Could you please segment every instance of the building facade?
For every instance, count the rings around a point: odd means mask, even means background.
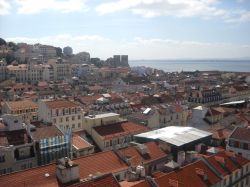
[[[25,128],[25,125],[19,117],[11,115],[3,115],[0,122],[0,175],[30,168],[37,166],[37,160],[34,146],[33,142],[30,138]]]
[[[71,129],[74,133],[74,131],[78,131],[83,129],[82,124],[82,118],[83,114],[79,105],[71,101],[65,100],[40,100],[38,106],[39,104],[38,111],[38,118],[45,123],[52,123],[52,125],[55,125],[64,132],[67,132],[68,129]]]

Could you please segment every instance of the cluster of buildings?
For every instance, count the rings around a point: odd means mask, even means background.
[[[89,54],[84,52],[77,56],[72,55],[72,50],[68,47],[63,50],[63,54],[58,58],[60,50],[52,46],[36,45],[28,47],[20,44],[19,49],[14,53],[20,59],[8,66],[4,59],[0,61],[0,186],[65,186],[75,186],[143,187],[214,186],[220,187],[235,186],[249,186],[250,181],[250,81],[250,73],[221,72],[215,71],[197,72],[166,72],[145,67],[139,67],[131,68],[127,66],[128,56],[124,55],[115,55],[106,61],[98,59],[91,59]]]

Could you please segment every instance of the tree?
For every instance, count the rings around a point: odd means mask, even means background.
[[[70,47],[68,46],[63,48],[63,52],[65,56],[71,56],[73,53],[73,49]]]
[[[56,49],[57,56],[60,57],[62,56],[62,48],[58,47]]]
[[[5,40],[1,38],[0,39],[0,47],[2,45],[6,45],[7,44]]]
[[[18,45],[17,47],[16,43],[12,42],[9,42],[7,43],[10,48],[12,48],[13,51],[17,51],[18,49]]]
[[[14,56],[11,54],[7,54],[6,58],[5,56],[6,62],[8,65],[10,64],[15,60],[16,60]]]

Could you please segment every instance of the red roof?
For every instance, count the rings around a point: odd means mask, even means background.
[[[241,167],[249,162],[250,162],[250,161],[246,159],[239,155],[235,155],[230,152],[226,151],[221,151],[221,152],[206,158],[213,167],[217,170],[224,176],[225,176],[235,171],[236,170],[241,168]],[[231,156],[234,155],[233,157]]]
[[[207,165],[200,160],[196,162],[186,166],[178,170],[172,172],[165,175],[160,176],[160,177],[155,179],[156,183],[161,187],[169,187],[174,186],[171,184],[178,184],[178,186],[193,187],[195,186],[200,187],[210,186],[215,184],[219,182],[221,179],[210,170]],[[207,176],[207,180],[203,180],[203,174]]]
[[[230,137],[231,138],[233,138],[238,140],[249,141],[250,143],[250,129],[248,128],[237,127],[233,132]]]
[[[106,175],[105,175],[89,180],[85,182],[81,182],[77,184],[73,185],[70,185],[70,187],[120,187],[120,185],[117,181],[112,174],[108,174]]]
[[[138,134],[146,131],[149,130],[147,127],[133,123],[134,122],[124,122],[122,123],[118,123],[107,125],[100,126],[96,127],[94,127],[94,129],[99,135],[104,137],[104,139],[113,139],[114,137],[125,136],[129,134]]]
[[[27,186],[38,187],[46,186],[47,187],[53,187],[58,186],[57,182],[56,173],[56,164],[51,164],[44,166],[13,173],[6,175],[0,176],[0,186],[17,187]],[[103,152],[79,158],[74,160],[74,163],[78,164],[80,168],[80,178],[82,179],[86,178],[91,174],[95,175],[97,173],[107,174],[108,173],[113,173],[122,171],[127,170],[128,166],[121,160],[118,157],[114,152],[110,151],[105,151],[107,152]],[[46,172],[51,176],[45,177]]]
[[[132,166],[136,166],[140,164],[141,164],[142,160],[144,164],[146,164],[159,159],[166,158],[167,154],[161,150],[155,142],[149,142],[144,144],[146,147],[147,145],[148,153],[149,154],[142,155],[135,146],[122,149],[119,150],[119,152],[123,155],[128,158],[132,158],[130,160]]]
[[[93,147],[93,145],[92,145],[78,135],[73,135],[72,139],[72,143],[75,148],[78,149],[84,149]]]
[[[49,108],[53,109],[60,108],[69,108],[78,107],[78,105],[73,102],[66,100],[56,100],[52,101],[47,101],[46,104],[47,104]]]

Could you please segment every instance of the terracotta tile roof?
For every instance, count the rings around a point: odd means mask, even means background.
[[[31,134],[34,140],[38,141],[44,138],[56,137],[57,136],[62,136],[63,134],[57,127],[53,125],[54,126],[45,126],[41,128],[36,128],[35,131],[32,131]]]
[[[77,184],[73,185],[70,185],[70,187],[120,187],[120,185],[112,174],[109,174],[105,175],[89,180],[85,182],[81,182]]]
[[[166,158],[167,154],[161,150],[155,142],[149,142],[144,144],[146,147],[147,145],[148,153],[149,154],[142,155],[135,146],[127,147],[129,148],[120,149],[119,152],[127,158],[131,158],[130,161],[132,166],[136,166],[142,163],[140,162],[142,162],[145,164],[147,164],[151,162],[159,159]]]
[[[208,109],[208,110],[206,115],[209,116],[214,116],[222,114],[221,112],[212,108]]]
[[[48,164],[50,165],[43,166],[9,174],[0,176],[0,186],[17,187],[27,186],[38,187],[46,186],[47,187],[53,187],[58,186],[56,175],[56,164]],[[97,173],[105,174],[110,173],[118,172],[127,170],[128,166],[121,160],[118,157],[114,152],[110,151],[105,151],[107,152],[103,152],[79,158],[74,160],[74,163],[78,164],[80,168],[80,178],[82,179],[86,178],[91,174],[95,175]],[[46,172],[51,176],[45,177]]]
[[[92,145],[78,135],[73,135],[72,139],[72,143],[75,148],[78,149],[83,149],[93,147],[93,145]]]
[[[44,186],[49,187],[54,187],[58,186],[57,180],[56,177],[56,166],[55,164],[51,164],[49,165],[43,166],[32,169],[29,169],[25,171],[16,172],[14,173],[1,176],[0,177],[0,186],[17,187],[33,187],[31,186],[40,187]],[[51,176],[48,177],[45,177],[46,172],[47,173]]]
[[[200,160],[185,166],[177,170],[173,171],[169,173],[162,173],[159,175],[155,175],[155,180],[156,184],[160,187],[168,187],[179,186],[192,187],[196,186],[203,187],[212,186],[216,184],[221,181],[221,178],[214,173],[206,163],[205,161]],[[225,151],[221,151],[216,154],[211,156],[207,156],[206,159],[208,163],[223,175],[227,175],[227,173],[230,173],[235,170],[240,169],[244,165],[250,162],[250,161],[238,155],[235,156],[234,161],[232,161],[232,156],[235,154]],[[130,182],[130,186],[137,187],[151,187],[146,180],[134,184]],[[224,168],[226,168],[227,172],[221,171],[221,164],[215,165],[213,160],[225,160],[225,164]],[[203,177],[206,176],[206,178]]]
[[[250,143],[250,129],[248,128],[236,127],[236,128],[231,135],[230,138],[233,138],[238,140],[249,141]]]
[[[11,110],[20,110],[30,108],[38,108],[38,105],[32,101],[30,100],[24,100],[20,101],[14,101],[6,102],[6,103],[9,107]]]
[[[174,186],[171,184],[178,184],[178,186],[193,187],[195,186],[200,187],[204,187],[211,186],[219,182],[221,179],[210,170],[206,164],[201,161],[196,161],[198,162],[193,163],[182,168],[178,170],[168,173],[157,178],[155,180],[159,187],[170,187]],[[207,176],[207,180],[204,180],[201,175],[203,173]]]
[[[135,181],[131,182],[125,181],[120,182],[121,187],[152,187],[144,180],[138,180],[140,181]]]
[[[83,96],[79,98],[81,101],[83,103],[87,105],[95,103],[97,99],[101,97],[101,95],[95,95],[91,96]]]
[[[22,64],[18,65],[8,65],[7,68],[8,70],[13,71],[23,70],[27,70],[28,68],[27,69],[27,64]]]
[[[217,139],[223,139],[221,140],[228,138],[232,131],[229,129],[225,128],[223,129],[219,129],[214,132],[213,133],[212,138]]]
[[[65,108],[70,108],[77,107],[79,106],[75,103],[71,101],[65,100],[55,100],[53,101],[47,101],[46,103],[50,109]]]
[[[92,128],[99,134],[99,135],[104,137],[104,139],[113,139],[114,137],[125,136],[129,134],[136,134],[144,132],[149,130],[147,127],[133,123],[134,122],[121,122],[123,123],[118,123],[107,125],[100,126]]]
[[[222,175],[225,176],[233,172],[238,169],[239,169],[244,165],[250,162],[250,161],[246,159],[239,155],[237,155],[231,152],[225,151],[220,151],[220,152],[216,154],[206,158],[210,164],[211,165]],[[234,155],[233,157],[231,156]]]

